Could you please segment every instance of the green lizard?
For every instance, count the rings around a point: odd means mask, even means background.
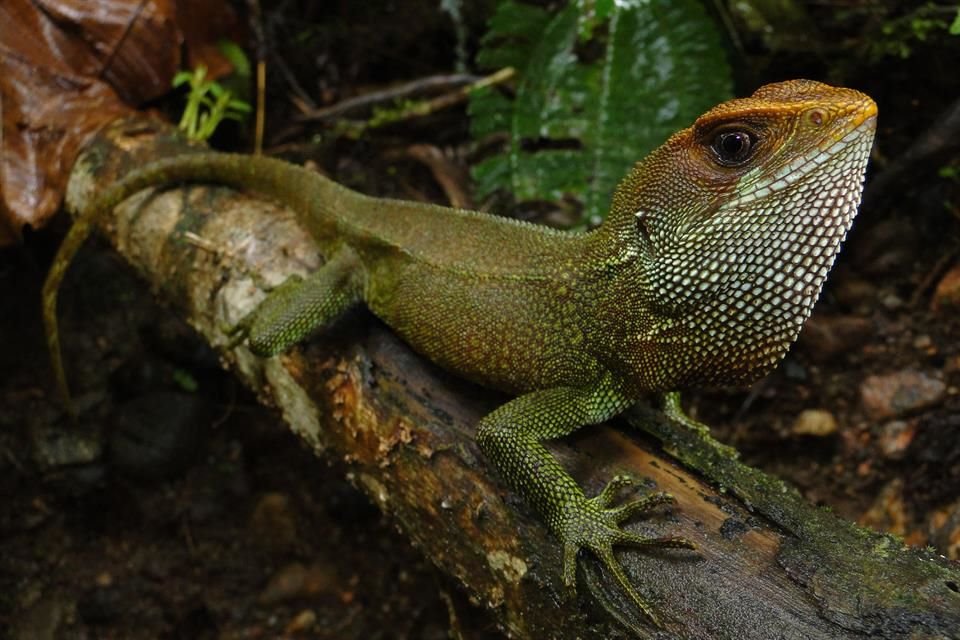
[[[238,327],[253,352],[263,356],[277,355],[356,304],[364,304],[424,356],[467,378],[517,395],[481,420],[476,439],[503,477],[540,512],[563,546],[563,581],[573,588],[578,551],[585,548],[596,554],[639,608],[655,621],[655,613],[629,581],[612,549],[619,545],[693,548],[692,542],[676,537],[646,538],[621,528],[622,521],[672,499],[660,492],[615,507],[611,502],[626,480],[618,476],[598,496],[589,498],[544,446],[544,442],[613,417],[647,393],[750,382],[772,369],[799,333],[855,215],[875,127],[877,105],[861,92],[800,80],[764,86],[748,98],[729,101],[713,108],[636,165],[616,190],[609,215],[600,227],[587,233],[568,233],[481,213],[363,196],[308,170],[273,159],[201,152],[160,160],[127,174],[83,212],[63,243],[44,288],[44,313],[55,371],[66,395],[56,327],[55,297],[65,269],[98,218],[131,195],[147,187],[188,181],[215,182],[262,193],[294,208],[326,259],[324,266],[303,281],[290,281],[276,290]]]

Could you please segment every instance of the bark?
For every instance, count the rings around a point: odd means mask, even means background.
[[[578,597],[570,597],[561,586],[561,548],[539,519],[498,477],[474,444],[473,425],[506,398],[464,382],[421,359],[366,312],[356,312],[323,335],[279,358],[260,360],[241,347],[229,349],[224,331],[263,298],[263,289],[319,265],[315,249],[290,212],[249,194],[195,185],[132,197],[109,218],[103,232],[164,298],[222,353],[230,368],[266,402],[278,407],[289,426],[320,455],[343,457],[354,479],[443,572],[457,578],[474,598],[492,609],[503,627],[517,638],[754,638],[960,637],[960,569],[927,551],[905,549],[898,540],[858,528],[806,503],[793,489],[740,464],[655,411],[636,409],[628,418],[656,438],[622,424],[586,429],[552,448],[590,495],[597,492],[614,473],[627,473],[677,497],[677,506],[630,526],[651,535],[684,535],[699,544],[699,553],[619,551],[628,573],[665,620],[665,629],[650,628],[591,557],[580,563]],[[73,170],[67,200],[75,209],[131,166],[184,147],[166,126],[142,119],[117,122],[92,142]],[[665,454],[657,440],[683,464]]]

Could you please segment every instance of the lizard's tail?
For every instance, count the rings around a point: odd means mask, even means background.
[[[51,365],[59,393],[70,416],[76,418],[62,359],[57,319],[57,295],[65,273],[78,251],[100,220],[117,205],[136,193],[149,187],[189,182],[210,182],[262,193],[298,211],[310,211],[311,215],[301,218],[314,227],[309,229],[316,239],[333,233],[336,225],[335,212],[342,209],[345,200],[358,195],[310,170],[278,160],[264,157],[210,152],[196,152],[158,160],[129,173],[99,196],[80,212],[58,250],[44,284],[42,295],[43,317]]]
[[[69,265],[83,243],[90,233],[92,225],[91,221],[81,218],[76,221],[70,229],[59,248],[57,254],[44,282],[42,293],[42,312],[50,361],[60,397],[70,417],[75,420],[77,416],[70,394],[62,359],[57,318],[57,297],[59,288]]]

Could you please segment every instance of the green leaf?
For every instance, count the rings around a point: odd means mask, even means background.
[[[189,84],[192,80],[194,76],[193,72],[187,71],[178,71],[175,75],[172,81],[172,86],[175,88],[179,87],[185,84]]]
[[[172,375],[173,382],[181,389],[188,392],[193,393],[197,392],[200,386],[195,378],[188,370],[178,368],[173,370]]]
[[[526,53],[535,46],[544,26],[549,19],[549,13],[537,7],[515,3],[511,0],[506,0],[499,5],[495,14],[490,20],[488,32],[481,40],[481,49],[477,57],[477,64],[481,67],[491,69],[506,67],[524,68],[527,62]]]
[[[245,114],[251,113],[251,108],[245,101],[234,97],[231,91],[216,82],[206,80],[206,68],[201,65],[192,72],[178,72],[173,79],[173,87],[189,85],[190,90],[187,96],[185,107],[178,126],[180,130],[184,131],[190,140],[205,140],[209,138],[224,119],[241,121]]]
[[[236,43],[230,40],[222,39],[217,42],[218,48],[221,52],[230,62],[233,67],[233,73],[238,76],[245,79],[249,79],[252,73],[250,61],[243,49]]]
[[[470,97],[471,132],[478,138],[505,131],[509,139],[506,151],[475,166],[473,173],[481,198],[499,189],[508,187],[518,200],[558,199],[569,195],[583,200],[587,219],[605,214],[613,189],[634,163],[666,139],[673,132],[690,124],[700,113],[731,96],[731,74],[717,30],[697,0],[641,0],[613,2],[578,0],[554,15],[510,1],[500,4],[477,60],[486,65],[513,65],[521,72],[514,100],[493,89],[477,91]],[[597,21],[600,14],[610,18],[593,26],[590,43],[582,42],[584,19]],[[587,58],[581,51],[598,51],[602,54]]]

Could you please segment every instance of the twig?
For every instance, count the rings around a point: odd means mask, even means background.
[[[333,118],[368,106],[400,99],[439,87],[445,87],[461,85],[467,85],[471,87],[483,86],[484,81],[508,70],[505,69],[485,78],[467,74],[451,74],[431,76],[419,79],[394,87],[380,91],[376,91],[342,101],[329,107],[306,112],[299,116],[296,120],[303,122],[321,121]],[[510,69],[511,77],[514,71]]]
[[[495,73],[480,79],[473,83],[427,101],[420,101],[404,104],[394,109],[385,109],[376,111],[370,119],[364,122],[340,122],[340,133],[355,138],[360,136],[366,131],[428,115],[450,107],[465,101],[471,92],[507,81],[515,75],[515,69],[508,67]]]
[[[955,247],[938,258],[936,262],[933,266],[926,274],[920,283],[914,290],[908,302],[908,307],[914,309],[919,306],[926,292],[933,288],[937,281],[948,268],[956,257],[959,249]]]
[[[251,11],[250,25],[255,37],[256,45],[256,100],[254,146],[254,155],[262,154],[265,123],[265,116],[266,48],[259,0],[248,0],[248,5]]]
[[[429,168],[434,178],[443,190],[451,206],[458,208],[473,208],[473,202],[463,184],[465,177],[459,167],[446,158],[440,149],[432,145],[418,144],[407,147],[407,155],[412,158],[422,163]]]

